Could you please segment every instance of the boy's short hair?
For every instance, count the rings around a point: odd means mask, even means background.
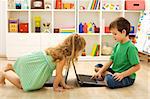
[[[130,29],[130,22],[126,19],[122,17],[120,17],[118,18],[112,22],[110,23],[109,30],[111,30],[113,28],[117,28],[119,32],[123,33],[122,32],[122,30],[125,29],[126,31],[126,36],[129,35]]]

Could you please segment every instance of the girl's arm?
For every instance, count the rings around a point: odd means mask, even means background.
[[[57,63],[56,68],[56,76],[54,80],[53,85],[54,91],[61,91],[59,87],[59,85],[60,83],[65,84],[65,83],[61,81],[63,81],[63,77],[62,74],[63,68],[65,64],[65,59]]]
[[[69,89],[73,88],[73,87],[66,84],[65,83],[64,79],[62,74],[63,68],[66,62],[65,58],[64,60],[63,60],[58,63],[57,62],[56,71],[56,76],[54,80],[53,85],[54,91],[63,91],[63,89],[64,87],[65,89]],[[62,86],[63,88],[61,88],[60,86],[59,88],[59,84],[63,85]]]

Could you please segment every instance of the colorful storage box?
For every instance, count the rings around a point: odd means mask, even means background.
[[[19,32],[24,33],[28,33],[28,23],[20,23],[19,26]]]
[[[10,23],[9,26],[9,32],[18,32],[18,24],[16,23]]]
[[[125,9],[128,10],[144,10],[145,8],[145,0],[126,0],[125,3]]]
[[[19,19],[11,18],[8,20],[8,24],[9,30],[8,28],[9,32],[18,32],[18,27]]]

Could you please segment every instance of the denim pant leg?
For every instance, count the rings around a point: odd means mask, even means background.
[[[113,76],[114,75],[108,74],[105,76],[105,80],[107,85],[106,86],[113,89],[115,88],[119,88],[129,86],[133,84],[134,83],[134,79],[129,78],[131,77],[126,77],[120,81],[116,81]]]

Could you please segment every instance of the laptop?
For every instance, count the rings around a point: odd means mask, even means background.
[[[44,87],[53,87],[53,82],[55,78],[55,76],[52,76],[44,85]],[[67,83],[67,79],[69,71],[69,68],[66,69],[68,70],[66,70],[64,75],[63,77],[65,80],[66,85]]]
[[[105,86],[105,85],[104,81],[100,81],[97,79],[91,79],[92,75],[77,74],[77,73],[74,63],[73,64],[72,62],[73,66],[77,80],[78,83],[80,87],[100,87]],[[53,83],[55,76],[52,76],[50,80],[47,81],[44,85],[44,87],[53,87]],[[67,85],[67,80],[69,72],[69,67],[66,71],[65,75],[64,76],[65,82]]]
[[[91,79],[92,75],[91,75],[77,74],[77,72],[74,64],[73,62],[73,66],[77,80],[77,81],[79,85],[79,86],[84,87],[100,87],[105,86],[105,85],[104,81],[101,81],[97,79]]]

